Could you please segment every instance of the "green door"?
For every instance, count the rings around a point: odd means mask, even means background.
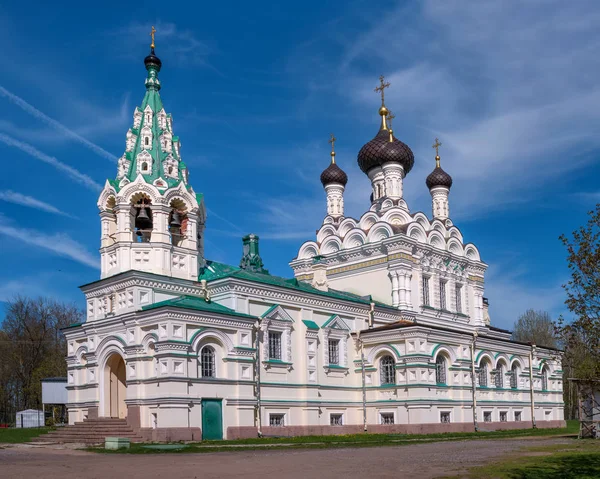
[[[201,405],[202,411],[202,440],[223,440],[222,411],[222,399],[202,399]]]

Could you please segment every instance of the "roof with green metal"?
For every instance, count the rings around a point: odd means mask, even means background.
[[[295,278],[289,279],[284,278],[267,274],[249,272],[234,266],[207,260],[205,267],[201,269],[198,280],[204,279],[210,281],[226,278],[235,278],[263,284],[270,285],[330,298],[368,305],[371,303],[371,299],[367,297],[363,297],[352,293],[331,289],[324,291],[317,289],[305,282],[299,281]],[[384,303],[373,301],[377,306],[396,310],[391,306]]]
[[[310,320],[302,320],[302,322],[306,325],[307,329],[312,330],[317,330],[321,329],[319,327],[314,321]]]
[[[225,314],[226,315],[242,317],[255,320],[257,317],[237,312],[227,307],[215,302],[208,302],[201,298],[185,295],[179,297],[167,300],[143,307],[143,311],[151,310],[163,307],[170,307]]]

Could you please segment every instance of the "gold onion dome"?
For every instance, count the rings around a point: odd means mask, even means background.
[[[331,162],[329,166],[321,173],[320,177],[321,183],[325,186],[329,184],[340,184],[346,186],[348,179],[347,175],[335,162],[335,157],[334,144],[336,139],[332,133],[329,142],[332,146],[331,157]]]
[[[453,181],[451,176],[441,168],[440,164],[439,147],[441,144],[437,138],[433,146],[436,150],[436,166],[432,172],[427,176],[426,180],[426,184],[429,189],[436,187],[445,187],[449,189],[451,188]]]
[[[390,85],[389,82],[384,83],[382,75],[380,78],[381,85],[374,90],[381,93],[382,97],[382,105],[379,110],[381,118],[381,126],[379,131],[376,136],[362,147],[358,154],[357,159],[358,165],[363,172],[367,173],[372,169],[376,167],[381,166],[385,163],[392,162],[398,163],[403,166],[405,175],[414,167],[414,155],[410,148],[404,143],[395,138],[388,127],[387,120],[389,112],[384,103],[384,89]]]

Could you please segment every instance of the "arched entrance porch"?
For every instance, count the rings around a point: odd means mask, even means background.
[[[125,403],[126,393],[126,376],[125,363],[122,357],[117,353],[113,353],[107,358],[103,373],[104,384],[103,399],[103,413],[104,417],[125,418],[127,414],[127,408]]]

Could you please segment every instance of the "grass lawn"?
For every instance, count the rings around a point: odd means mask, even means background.
[[[0,428],[0,443],[20,443],[29,442],[33,438],[37,437],[42,434],[44,434],[52,430],[54,428],[46,427],[40,428]]]
[[[600,477],[600,441],[591,439],[575,441],[571,445],[556,445],[537,448],[532,448],[527,451],[515,456],[511,456],[501,461],[484,466],[471,469],[468,477],[474,479],[492,478],[499,479],[588,479]]]
[[[140,454],[149,453],[176,453],[209,452],[261,449],[267,447],[271,449],[307,448],[371,447],[380,446],[395,446],[407,444],[433,442],[449,440],[465,440],[539,436],[546,436],[576,434],[578,430],[578,422],[569,422],[567,428],[549,429],[532,429],[486,432],[472,433],[453,433],[422,435],[390,434],[366,434],[314,436],[280,437],[270,437],[223,441],[207,441],[189,444],[180,449],[151,449],[144,447],[144,444],[132,444],[130,449],[123,449],[116,451],[107,451],[103,448],[90,448],[89,450],[99,452]]]

